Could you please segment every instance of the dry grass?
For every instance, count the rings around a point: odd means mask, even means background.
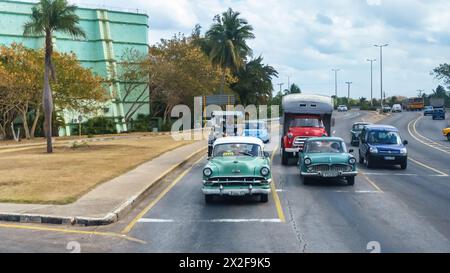
[[[107,181],[165,152],[191,142],[188,141],[174,141],[171,136],[151,136],[129,139],[124,139],[90,143],[74,148],[67,144],[56,145],[53,155],[44,153],[44,148],[40,147],[8,152],[0,154],[0,202],[31,203],[66,204],[74,201],[100,183]]]

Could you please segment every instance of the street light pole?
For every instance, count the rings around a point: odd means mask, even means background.
[[[278,84],[280,88],[280,94],[282,91],[282,87],[284,84],[285,83],[280,83]]]
[[[335,97],[337,100],[337,72],[341,70],[339,69],[333,69],[331,70],[335,72]]]
[[[348,86],[348,94],[347,99],[348,97],[348,103],[350,99],[350,84],[351,86],[352,82],[346,82],[346,83]]]
[[[383,66],[382,59],[382,48],[388,46],[388,44],[383,44],[385,45],[374,45],[375,47],[379,47],[380,49],[380,91],[381,107],[383,106],[383,76],[382,71]]]
[[[370,72],[371,78],[371,106],[373,106],[373,62],[377,60],[375,59],[367,59],[367,61],[370,61],[371,73]]]

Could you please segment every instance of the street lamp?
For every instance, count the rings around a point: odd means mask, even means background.
[[[377,60],[375,59],[367,59],[367,61],[370,61],[371,73],[370,72],[371,78],[371,106],[373,106],[373,62]]]
[[[348,98],[347,96],[348,100],[348,104],[350,100],[350,84],[351,86],[352,82],[346,82],[346,83],[348,86]]]
[[[388,44],[384,44],[382,45],[374,45],[375,47],[379,47],[380,49],[380,91],[381,107],[383,106],[383,77],[382,70],[383,66],[382,59],[382,48],[388,46]]]
[[[335,72],[335,97],[337,100],[337,72],[341,70],[339,69],[333,69],[331,70]]]

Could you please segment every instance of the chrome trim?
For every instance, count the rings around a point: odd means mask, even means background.
[[[322,172],[301,172],[302,177],[303,176],[314,177],[324,177]],[[355,176],[359,173],[356,171],[352,171],[350,172],[339,172],[339,175],[337,177]],[[328,178],[332,178],[334,177],[330,177]]]
[[[245,195],[264,194],[269,194],[271,191],[271,189],[250,188],[234,189],[225,189],[227,188],[218,189],[202,188],[202,190],[203,194],[208,195],[213,195],[211,194],[218,195],[227,195],[236,196]]]

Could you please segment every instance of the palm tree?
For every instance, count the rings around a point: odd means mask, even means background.
[[[47,153],[53,153],[52,142],[52,126],[53,98],[49,79],[56,80],[55,72],[52,60],[53,46],[52,38],[55,31],[69,34],[73,37],[85,37],[85,34],[83,30],[77,26],[79,22],[79,17],[75,14],[76,6],[74,5],[69,5],[66,0],[41,0],[32,8],[32,12],[30,20],[24,24],[24,35],[45,35],[45,60],[43,102],[44,116],[44,129],[46,134],[47,144]]]
[[[239,18],[240,12],[235,12],[230,7],[227,11],[214,17],[214,23],[206,33],[205,37],[209,45],[209,52],[207,52],[213,64],[220,66],[223,69],[222,74],[221,91],[223,92],[224,88],[226,69],[230,69],[234,72],[238,72],[240,68],[244,66],[246,57],[252,55],[252,50],[247,44],[247,40],[255,38],[254,34],[252,33],[253,28],[245,19]]]
[[[284,90],[285,94],[290,94],[301,93],[301,89],[300,88],[297,84],[293,83],[289,88]]]

